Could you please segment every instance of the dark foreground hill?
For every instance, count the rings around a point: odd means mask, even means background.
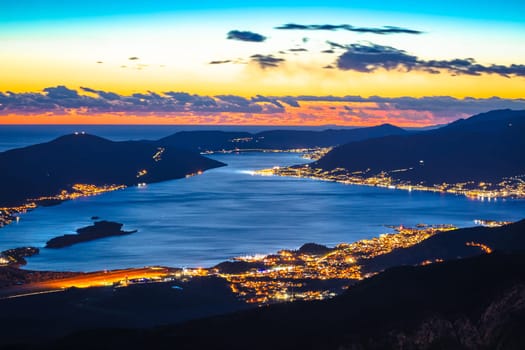
[[[162,152],[155,158],[153,157],[161,150],[156,142],[138,141],[114,142],[100,137],[84,134],[72,135],[58,138],[50,142],[7,151],[0,154],[0,207],[19,204],[28,199],[59,194],[63,190],[69,190],[73,184],[114,185],[135,185],[140,182],[148,183],[184,177],[185,175],[224,165],[224,164],[204,157],[196,153],[171,147],[164,147]]]
[[[135,314],[139,306],[130,300],[113,297],[104,310],[92,307],[99,304],[94,294],[85,300],[68,293],[67,303],[57,294],[53,299],[49,296],[37,296],[47,299],[46,307],[50,310],[47,316],[41,312],[42,307],[36,300],[0,301],[8,326],[12,319],[11,313],[24,309],[27,314],[19,322],[25,325],[38,308],[40,326],[32,329],[43,330],[46,317],[59,320],[55,325],[58,330],[66,319],[57,319],[51,311],[57,306],[69,315],[74,308],[78,320],[82,318],[77,305],[95,319],[104,315],[104,322],[99,325],[107,328],[107,321],[112,320],[114,328],[78,332],[58,340],[19,347],[31,349],[109,348],[122,347],[129,349],[153,348],[158,349],[345,349],[522,349],[525,345],[525,247],[523,243],[525,234],[525,220],[515,224],[495,229],[481,227],[456,231],[458,239],[443,238],[451,251],[464,247],[464,239],[490,242],[504,250],[468,258],[421,266],[394,267],[350,287],[346,293],[332,299],[315,302],[300,302],[280,304],[172,325],[148,329],[121,329],[128,326],[117,315]],[[155,324],[155,319],[180,312],[178,304],[165,303],[160,298],[151,306],[152,295],[148,294],[147,287],[142,287],[148,311],[148,324]],[[20,337],[28,332],[22,328],[18,328]],[[208,285],[210,295],[219,295]],[[213,304],[205,304],[207,308],[213,309]],[[116,310],[113,304],[121,306]]]
[[[19,348],[44,349],[98,348],[155,349],[380,349],[522,349],[525,344],[525,256],[521,254],[509,255],[496,253],[472,258],[419,267],[405,267],[390,269],[355,286],[342,296],[326,301],[282,304],[189,322],[180,325],[151,329],[111,329],[87,331],[73,334],[60,340]]]
[[[457,121],[439,129],[413,134],[390,136],[345,144],[333,150],[312,166],[329,170],[341,167],[351,172],[368,170],[369,174],[377,174],[382,171],[388,171],[412,168],[408,171],[391,173],[393,177],[399,180],[406,180],[416,183],[422,182],[428,185],[471,181],[498,181],[505,177],[525,174],[525,116],[525,111],[497,110]]]
[[[487,227],[477,227],[467,228],[450,231],[441,232],[411,247],[397,249],[387,254],[378,256],[364,262],[365,271],[379,271],[388,267],[404,265],[417,265],[426,261],[433,262],[439,259],[444,261],[463,258],[484,254],[482,247],[491,251],[511,253],[516,252],[525,251],[525,219],[518,222],[500,227],[489,228]]]
[[[243,132],[205,131],[187,131],[179,132],[158,141],[162,144],[168,146],[201,151],[234,150],[237,149],[288,149],[322,147],[329,147],[344,144],[348,142],[358,141],[376,137],[382,137],[388,135],[401,135],[409,133],[405,130],[388,124],[384,124],[379,126],[351,129],[332,129],[320,131],[292,130],[274,130],[261,132],[254,134]]]
[[[147,328],[215,315],[253,307],[239,300],[234,296],[225,280],[212,277],[203,277],[184,282],[180,281],[131,285],[125,288],[102,287],[79,289],[73,288],[60,293],[38,294],[32,296],[9,299],[0,299],[0,348],[8,344],[41,342],[58,337],[62,337],[72,332],[87,329],[112,328]],[[103,343],[96,349],[108,349]],[[112,349],[121,349],[119,345]],[[77,348],[83,348],[80,343]]]

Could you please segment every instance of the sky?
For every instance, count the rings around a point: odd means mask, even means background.
[[[388,123],[404,126],[423,126],[439,124],[493,109],[525,109],[525,10],[525,1],[408,1],[398,2],[373,0],[363,1],[205,1],[183,3],[176,1],[71,1],[3,0],[0,20],[0,124],[215,124],[258,125],[373,125]]]

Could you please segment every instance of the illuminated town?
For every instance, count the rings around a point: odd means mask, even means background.
[[[276,149],[254,148],[246,149],[248,148],[239,148],[237,147],[233,149],[226,149],[211,151],[213,150],[208,150],[200,152],[201,155],[207,155],[219,153],[220,154],[225,154],[238,153],[251,152],[274,153],[298,153],[302,154],[302,158],[312,160],[318,160],[332,149],[332,147],[325,147],[305,148],[283,149]]]
[[[332,248],[312,243],[305,244],[297,250],[281,250],[274,254],[237,257],[211,268],[185,268],[147,267],[139,269],[129,269],[88,273],[52,273],[28,272],[27,280],[13,281],[18,283],[4,292],[9,297],[61,291],[73,287],[81,288],[101,286],[125,287],[131,284],[185,281],[195,278],[208,277],[218,277],[226,280],[232,292],[245,302],[260,305],[299,300],[320,300],[335,296],[347,289],[355,282],[372,276],[381,271],[362,272],[368,260],[400,248],[407,248],[417,244],[440,232],[455,230],[453,225],[433,225],[419,224],[413,228],[401,226],[391,227],[395,232],[382,234],[374,238],[361,240],[353,243],[341,243]],[[38,254],[38,248],[21,248],[0,253],[0,265],[20,265],[20,258]],[[490,254],[493,250],[485,244],[467,241],[466,246],[478,247],[483,253]],[[421,261],[420,265],[444,262],[438,259]],[[490,221],[493,227],[504,225],[507,222]]]
[[[273,175],[306,178],[336,182],[346,184],[371,186],[412,191],[427,191],[460,195],[464,195],[471,199],[486,200],[490,201],[505,198],[525,198],[525,175],[503,178],[499,183],[477,182],[472,181],[453,184],[444,183],[427,186],[420,184],[413,184],[408,181],[404,181],[396,180],[393,173],[407,171],[411,169],[401,169],[389,171],[384,171],[377,174],[370,174],[365,171],[350,172],[346,169],[342,168],[336,168],[332,170],[327,170],[320,168],[314,168],[306,164],[301,166],[285,167],[277,167],[255,171],[254,174],[258,175],[269,176]]]
[[[0,228],[9,224],[16,220],[19,220],[19,215],[34,209],[39,205],[75,199],[77,198],[98,195],[104,193],[122,189],[126,187],[125,185],[110,185],[98,186],[91,184],[74,184],[69,191],[63,189],[59,194],[51,196],[44,196],[27,200],[27,203],[17,206],[0,208]]]
[[[322,299],[336,295],[354,281],[371,276],[362,272],[363,262],[376,256],[388,253],[395,249],[409,247],[418,243],[441,231],[452,230],[456,227],[449,225],[443,225],[433,226],[419,225],[415,228],[397,227],[395,233],[383,234],[375,238],[362,240],[352,243],[342,243],[331,249],[313,244],[307,244],[297,251],[283,250],[274,255],[241,257],[235,258],[233,262],[242,262],[258,266],[239,273],[222,273],[218,268],[209,270],[230,281],[232,291],[248,302],[260,304],[272,303],[284,300],[307,300]]]

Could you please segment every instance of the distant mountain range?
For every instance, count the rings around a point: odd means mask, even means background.
[[[0,154],[0,207],[21,204],[27,199],[59,194],[63,190],[70,190],[74,184],[113,185],[135,185],[142,182],[148,183],[184,177],[185,175],[225,165],[220,162],[206,158],[194,152],[170,147],[162,147],[155,141],[137,141],[115,142],[88,134],[73,134],[60,137],[50,142],[7,151]]]
[[[115,142],[92,135],[80,133],[63,136],[49,142],[0,153],[0,207],[7,206],[20,205],[28,199],[57,195],[61,190],[68,190],[75,184],[112,185],[135,185],[142,182],[147,183],[178,178],[226,164],[200,156],[197,152],[208,151],[246,149],[286,149],[334,146],[347,142],[388,135],[407,134],[405,130],[386,124],[367,128],[315,131],[276,130],[257,133],[213,131],[196,131],[180,132],[156,141],[135,141]]]
[[[390,173],[396,179],[429,185],[445,183],[456,183],[468,181],[476,181],[495,182],[507,177],[525,174],[525,111],[497,110],[459,120],[441,128],[422,132],[388,136],[348,143],[334,149],[310,166],[327,170],[344,167],[348,172],[367,171],[370,175],[386,171],[405,169],[406,171]]]
[[[345,143],[390,135],[403,135],[409,133],[405,130],[389,124],[384,124],[378,126],[350,129],[331,129],[320,131],[298,130],[281,130],[265,131],[253,134],[246,132],[206,131],[185,131],[179,132],[159,140],[160,145],[189,149],[200,151],[213,151],[243,149],[289,149],[323,147],[330,147],[345,144]]]

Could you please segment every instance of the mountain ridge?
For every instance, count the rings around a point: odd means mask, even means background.
[[[458,121],[441,128],[412,134],[388,136],[349,143],[335,148],[310,166],[327,170],[343,168],[350,172],[359,171],[367,171],[371,174],[402,169],[406,169],[393,174],[394,179],[429,185],[444,183],[455,183],[467,181],[498,181],[505,177],[515,176],[525,174],[525,137],[525,111],[498,110],[474,116],[463,121]]]
[[[330,147],[347,142],[389,135],[406,134],[408,131],[390,124],[382,124],[377,126],[349,129],[328,129],[320,131],[304,130],[279,130],[279,129],[263,131],[257,133],[222,131],[183,131],[170,135],[159,140],[159,144],[185,148],[201,151],[212,151],[246,149],[289,149],[323,147]]]
[[[204,157],[194,152],[172,147],[161,148],[155,141],[111,141],[97,136],[86,134],[72,134],[59,137],[49,142],[6,151],[0,154],[0,206],[18,205],[29,199],[45,196],[55,196],[63,190],[69,190],[75,184],[88,184],[97,186],[110,185],[135,185],[142,182],[155,182],[184,177],[189,174],[225,165],[223,163]]]

